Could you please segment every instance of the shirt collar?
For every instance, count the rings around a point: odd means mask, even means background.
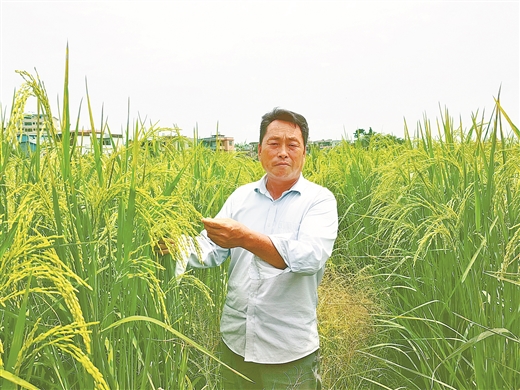
[[[298,181],[288,190],[283,193],[282,197],[291,192],[296,192],[301,194],[306,184],[306,180],[301,173]],[[266,187],[267,176],[266,174],[258,181],[255,184],[254,190],[257,192],[270,197],[270,193],[268,191]]]

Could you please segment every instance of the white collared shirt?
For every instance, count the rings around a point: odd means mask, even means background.
[[[265,187],[265,176],[259,181],[241,186],[228,198],[216,218],[231,218],[258,232],[268,235],[288,267],[283,270],[274,267],[243,248],[224,249],[216,245],[208,238],[205,230],[196,238],[200,249],[200,260],[195,250],[191,250],[186,261],[193,267],[206,267],[219,266],[230,256],[228,292],[221,320],[221,331],[223,340],[230,349],[250,362],[273,364],[290,362],[306,356],[319,348],[316,311],[317,301],[317,289],[324,272],[326,260],[330,257],[337,234],[338,224],[336,199],[329,190],[307,180],[301,176],[295,185],[275,201]]]

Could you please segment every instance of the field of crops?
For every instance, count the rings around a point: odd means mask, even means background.
[[[93,136],[93,153],[80,153],[73,141],[75,118],[70,119],[66,78],[61,117],[63,136],[55,137],[50,123],[49,143],[39,142],[34,153],[23,152],[16,144],[27,97],[36,95],[42,113],[51,114],[46,94],[39,80],[26,73],[9,115],[2,115],[0,167],[0,389],[219,389],[218,324],[226,288],[226,268],[191,271],[181,279],[174,278],[176,247],[172,256],[157,256],[152,248],[159,238],[199,233],[201,216],[214,216],[233,188],[261,177],[263,170],[256,160],[241,153],[214,152],[182,136],[163,138],[157,135],[163,129],[138,123],[128,125],[126,146],[107,154]],[[405,143],[397,143],[383,136],[373,136],[368,145],[345,142],[329,150],[309,150],[303,175],[329,188],[337,196],[340,221],[339,236],[320,291],[319,319],[322,344],[324,388],[423,389],[520,389],[520,133],[497,102],[495,112],[468,118],[466,123],[455,123],[446,112],[432,123],[426,118],[406,134]],[[92,128],[110,129],[92,120]]]

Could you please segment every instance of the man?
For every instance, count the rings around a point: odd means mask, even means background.
[[[275,109],[262,117],[258,155],[265,172],[261,180],[240,187],[231,195],[215,218],[202,218],[205,228],[196,239],[199,252],[192,245],[184,261],[193,267],[219,266],[230,256],[228,291],[221,321],[223,356],[224,362],[253,380],[252,385],[227,369],[223,374],[226,389],[321,389],[319,370],[319,343],[316,312],[318,286],[323,276],[326,260],[330,257],[337,234],[337,208],[335,198],[329,190],[306,180],[301,174],[305,161],[308,126],[304,116],[282,109]]]

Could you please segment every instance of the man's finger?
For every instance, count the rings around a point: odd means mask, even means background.
[[[208,218],[204,218],[201,220],[205,226],[206,227],[214,228],[218,228],[221,227],[222,224],[217,221],[216,219]]]
[[[166,240],[167,240],[171,242],[173,241],[170,239],[166,239],[160,238],[162,239],[158,239],[156,244],[154,247],[154,251],[162,255],[169,254],[170,254],[170,252],[167,245]]]

